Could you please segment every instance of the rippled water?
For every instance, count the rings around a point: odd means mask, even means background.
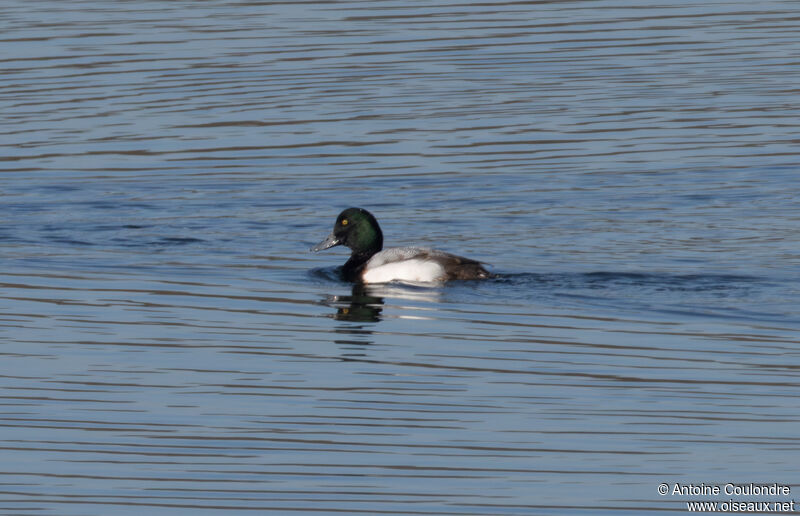
[[[800,252],[798,194],[800,10],[794,2],[667,2],[632,6],[608,2],[504,2],[413,4],[394,2],[263,3],[258,2],[7,2],[0,11],[0,111],[0,245],[3,265],[0,290],[0,513],[69,515],[290,513],[295,514],[641,514],[686,510],[685,497],[657,494],[659,483],[778,482],[800,492],[798,471],[800,386]],[[426,244],[491,263],[496,279],[426,288],[400,285],[357,287],[338,281],[335,268],[347,259],[342,247],[314,255],[306,250],[327,235],[339,210],[362,205],[378,216],[388,245]]]

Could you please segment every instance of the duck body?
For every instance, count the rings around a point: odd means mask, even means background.
[[[317,251],[343,244],[352,250],[352,254],[342,268],[343,277],[349,281],[365,283],[387,283],[393,281],[416,283],[426,283],[439,282],[456,279],[483,279],[491,276],[480,262],[445,252],[423,247],[403,247],[382,249],[383,237],[377,221],[372,214],[362,208],[348,208],[338,216],[332,233],[327,239],[311,249]]]
[[[486,278],[489,274],[479,262],[444,252],[422,247],[402,247],[383,250],[376,254],[366,263],[362,272],[362,280],[366,283],[383,283],[393,281],[422,282],[437,282],[455,279],[473,279]]]

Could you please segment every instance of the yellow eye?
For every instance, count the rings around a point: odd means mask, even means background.
[[[341,224],[342,226],[346,226],[348,223],[349,222],[348,219],[342,219]]]

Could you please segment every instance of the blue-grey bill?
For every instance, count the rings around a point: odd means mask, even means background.
[[[327,249],[341,244],[338,238],[334,234],[330,234],[326,239],[310,249],[310,251],[315,252]]]

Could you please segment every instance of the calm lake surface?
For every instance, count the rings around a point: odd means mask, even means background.
[[[791,496],[755,497],[770,502],[800,501],[800,151],[800,5],[795,1],[599,2],[96,2],[4,2],[0,11],[0,263],[0,513],[7,515],[275,514],[586,515],[686,513],[686,500],[747,500],[746,496],[660,496],[658,484],[778,483],[792,488]],[[386,285],[359,289],[336,278],[347,250],[307,251],[329,233],[338,212],[349,206],[367,207],[381,221],[387,245],[426,245],[486,261],[497,278],[429,287]]]

